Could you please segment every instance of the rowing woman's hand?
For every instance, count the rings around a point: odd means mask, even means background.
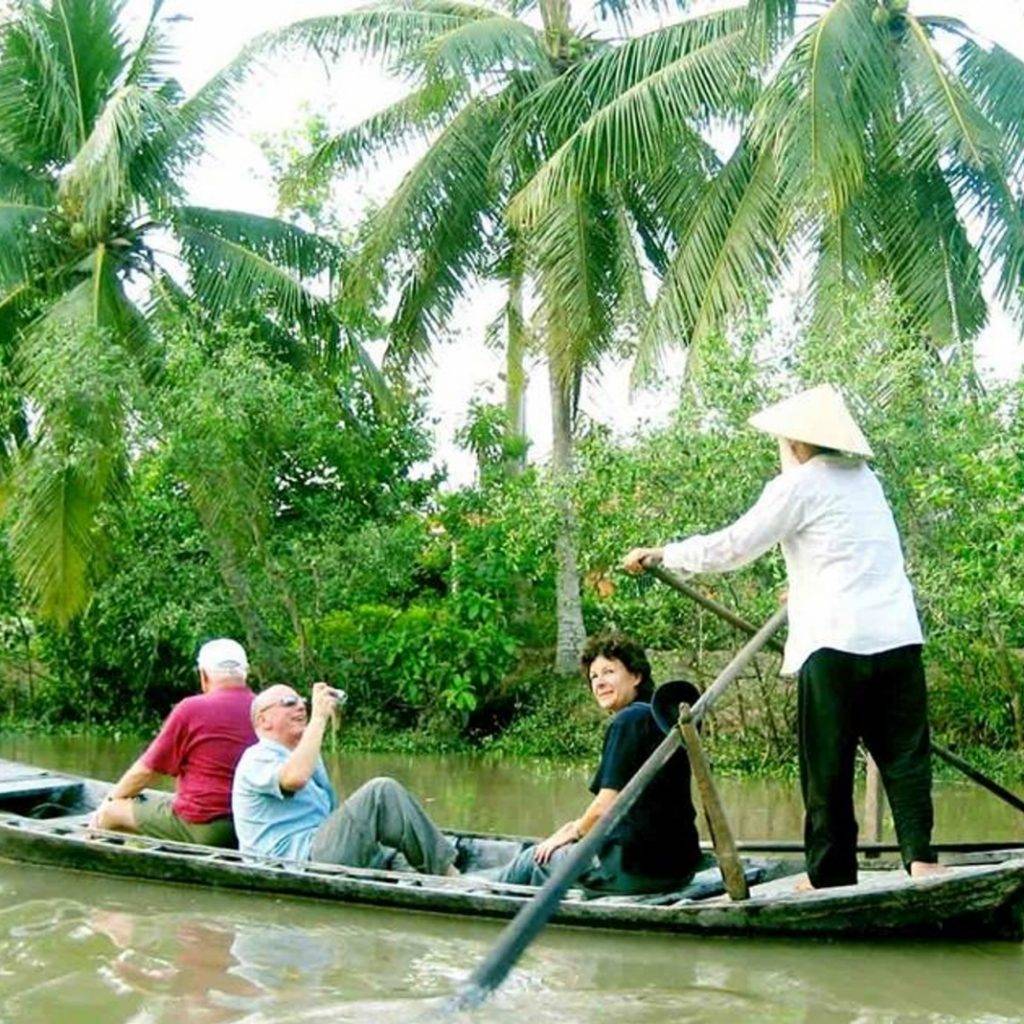
[[[638,547],[630,550],[623,559],[623,567],[626,572],[635,575],[642,573],[652,566],[660,565],[663,559],[663,549],[659,547],[652,548]]]

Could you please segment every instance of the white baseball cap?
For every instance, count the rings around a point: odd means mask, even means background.
[[[228,638],[218,638],[204,643],[197,654],[197,667],[208,672],[214,672],[240,668],[248,671],[248,660],[244,648],[235,640]]]

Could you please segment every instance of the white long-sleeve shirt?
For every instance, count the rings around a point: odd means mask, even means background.
[[[826,647],[857,654],[869,654],[924,642],[895,524],[878,479],[862,460],[821,454],[769,481],[755,505],[731,526],[710,535],[698,535],[664,546],[664,567],[698,572],[731,571],[752,561],[778,543],[782,548],[788,575],[789,628],[782,671],[793,675],[813,651]]]

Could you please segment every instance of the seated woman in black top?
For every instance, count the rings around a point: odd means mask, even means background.
[[[605,735],[601,760],[589,788],[594,797],[580,817],[568,821],[541,842],[526,849],[496,875],[500,881],[542,886],[555,863],[603,817],[616,797],[664,737],[651,714],[650,700],[654,692],[650,665],[641,646],[622,635],[605,635],[589,640],[581,657],[581,666],[597,704],[612,716]],[[613,831],[592,865],[581,875],[579,885],[601,893],[635,893],[669,891],[682,887],[691,878],[701,859],[690,788],[690,769],[684,751],[677,751],[642,793],[622,823]]]

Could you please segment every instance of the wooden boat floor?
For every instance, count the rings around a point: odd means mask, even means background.
[[[975,865],[950,866],[945,872],[920,879],[911,878],[904,870],[895,867],[876,870],[859,870],[857,885],[843,886],[796,892],[796,887],[803,877],[803,873],[770,880],[750,888],[751,898],[765,898],[774,900],[786,897],[803,900],[831,900],[843,896],[852,896],[873,892],[893,892],[901,890],[925,891],[936,884],[942,884],[954,879],[991,870],[992,865],[981,864]],[[717,897],[708,903],[721,900]]]

